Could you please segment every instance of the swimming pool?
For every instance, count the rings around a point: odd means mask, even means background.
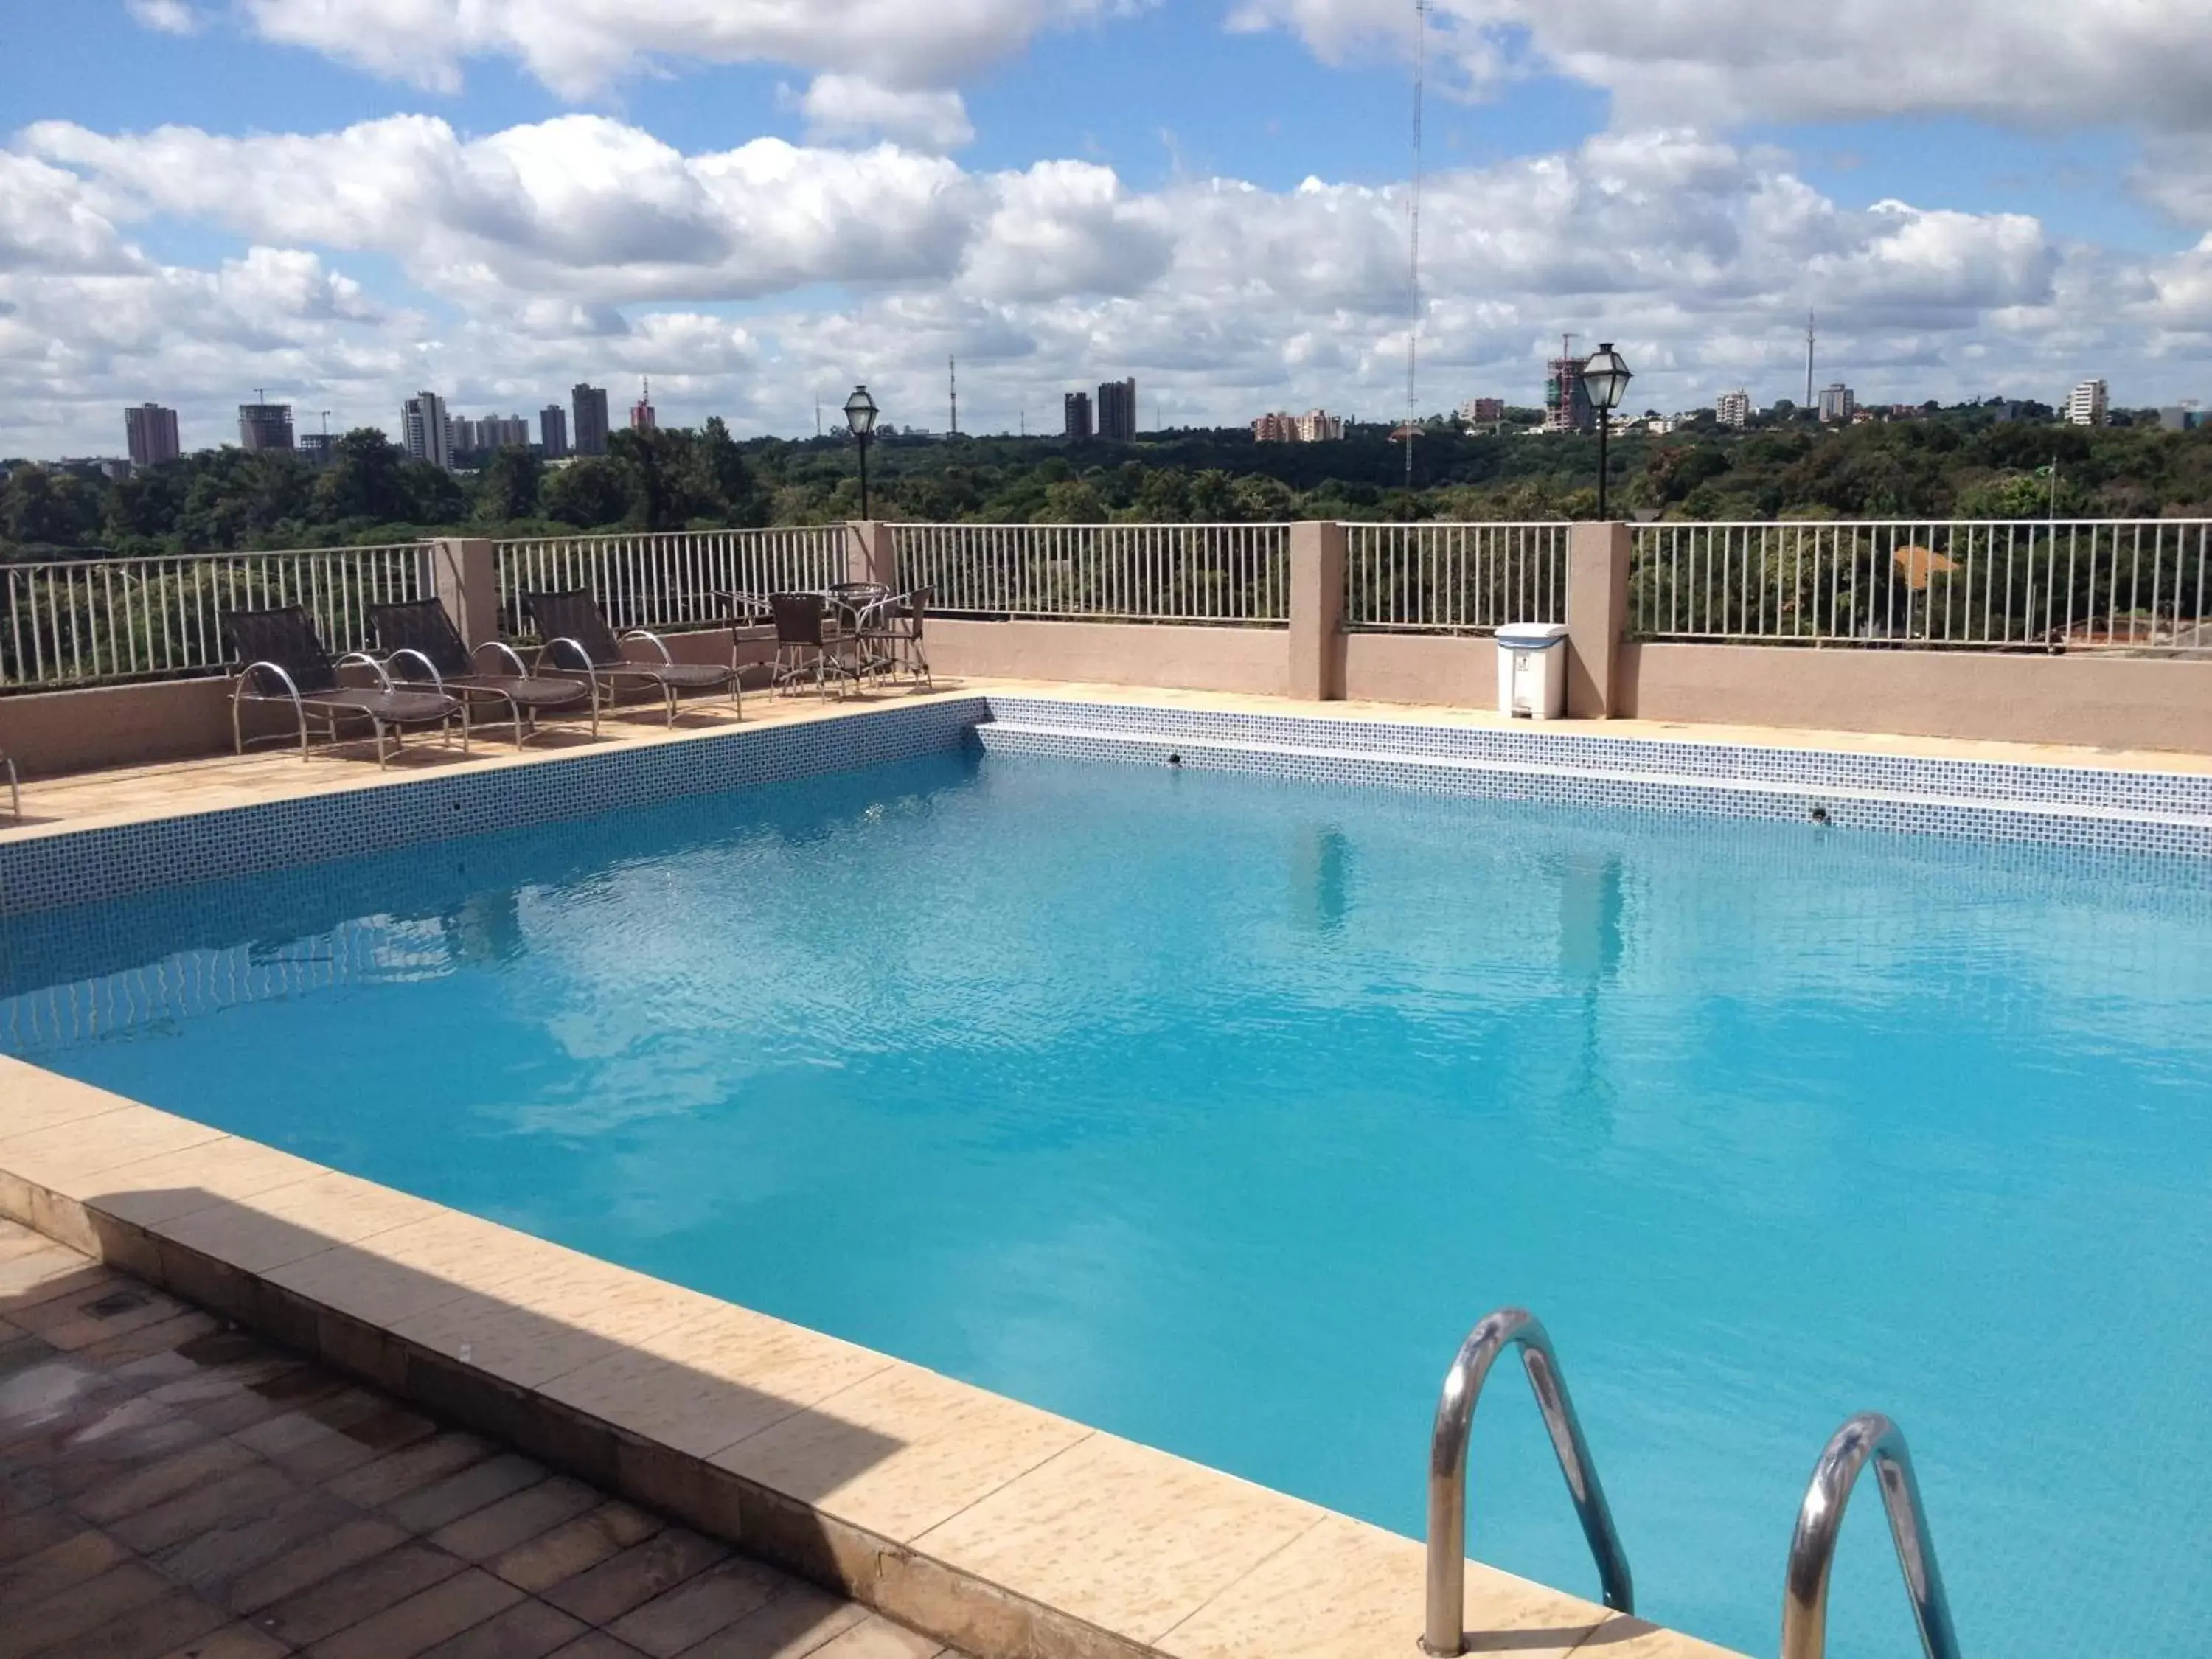
[[[1911,1437],[1961,1634],[1972,1650],[2033,1656],[2187,1648],[2212,1606],[2204,1295],[2212,1235],[2212,889],[2197,864],[1743,822],[1621,814],[951,751],[866,770],[0,922],[0,1046],[108,1088],[874,1346],[1415,1534],[1428,1422],[1443,1365],[1476,1316],[1510,1301],[1542,1313],[1559,1348],[1651,1617],[1752,1652],[1772,1651],[1784,1547],[1814,1454],[1850,1411],[1887,1409]],[[1595,1582],[1527,1393],[1509,1374],[1485,1402],[1474,1439],[1474,1553],[1589,1595]],[[1878,1505],[1861,1497],[1837,1569],[1834,1653],[1912,1650]]]

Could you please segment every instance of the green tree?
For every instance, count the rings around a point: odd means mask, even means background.
[[[467,496],[460,483],[453,474],[427,461],[407,460],[400,468],[399,478],[407,504],[404,520],[424,529],[457,526],[467,511]]]
[[[695,492],[711,514],[732,527],[750,527],[762,523],[763,506],[757,481],[743,452],[720,416],[709,416],[693,447]]]
[[[611,462],[603,458],[586,458],[548,471],[539,490],[540,508],[549,517],[581,529],[596,529],[619,524],[629,509],[623,479]]]
[[[475,516],[479,522],[493,525],[535,517],[538,512],[542,465],[535,453],[526,446],[506,446],[492,455],[479,474],[475,493]]]
[[[1042,504],[1033,522],[1060,524],[1091,524],[1103,521],[1106,516],[1104,506],[1096,488],[1086,479],[1066,479],[1047,486]]]
[[[88,544],[100,526],[103,504],[99,492],[70,473],[35,465],[17,465],[0,489],[0,529],[15,544],[71,549]]]
[[[402,521],[409,517],[412,502],[402,478],[403,453],[378,428],[362,427],[343,434],[332,447],[331,459],[315,482],[313,503],[317,516],[325,524],[350,520],[381,523]]]
[[[109,538],[118,543],[143,542],[169,537],[174,531],[184,501],[188,473],[184,465],[174,463],[139,471],[112,485],[106,514]]]

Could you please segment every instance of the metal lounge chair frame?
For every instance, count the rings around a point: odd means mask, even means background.
[[[672,728],[683,689],[708,689],[727,685],[732,703],[742,717],[742,686],[734,665],[677,663],[661,635],[646,629],[629,629],[617,635],[588,589],[525,593],[522,603],[544,638],[544,659],[562,669],[584,674],[588,678],[595,710],[605,702],[610,705],[621,681],[659,689],[665,701],[667,722]],[[623,655],[623,646],[632,640],[644,640],[660,653],[660,662],[639,661]]]
[[[242,707],[248,702],[289,705],[294,713],[302,761],[311,758],[311,720],[323,721],[326,743],[339,743],[338,722],[346,718],[366,718],[374,728],[380,770],[387,766],[386,731],[401,747],[405,726],[438,725],[450,739],[452,721],[459,716],[462,751],[469,751],[467,708],[460,700],[440,692],[396,690],[381,664],[367,653],[353,652],[332,658],[303,606],[288,605],[258,611],[244,610],[222,612],[220,626],[245,662],[234,684],[231,702],[235,751],[242,754],[251,742],[290,741],[289,733],[247,739],[242,730]],[[348,666],[364,666],[377,678],[375,688],[344,687],[338,676]]]
[[[368,607],[369,623],[385,653],[384,664],[389,671],[417,665],[439,692],[464,699],[483,698],[508,708],[510,722],[518,750],[537,732],[537,711],[586,703],[592,734],[598,732],[598,703],[588,684],[578,678],[533,676],[511,646],[501,641],[485,641],[471,652],[439,599],[433,599]],[[479,672],[476,662],[488,652],[504,665],[500,672]]]

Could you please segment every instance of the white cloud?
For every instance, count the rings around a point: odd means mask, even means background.
[[[0,399],[52,449],[112,448],[113,408],[149,396],[222,410],[258,385],[345,420],[390,420],[400,398],[424,384],[447,390],[464,411],[536,408],[580,377],[624,386],[646,373],[672,420],[721,411],[743,429],[811,430],[812,398],[866,380],[897,423],[943,424],[945,357],[958,355],[969,425],[1012,428],[1023,407],[1042,421],[1066,387],[1131,372],[1168,419],[1233,420],[1285,403],[1379,413],[1398,406],[1407,318],[1404,189],[1312,179],[1290,191],[1201,177],[1134,191],[1109,167],[1069,160],[993,172],[895,146],[834,149],[766,140],[688,155],[618,120],[576,115],[468,138],[432,118],[398,117],[325,134],[225,137],[179,126],[125,137],[43,123],[0,154]],[[1480,391],[1532,400],[1559,331],[1615,338],[1638,368],[1638,396],[1675,408],[1740,382],[1775,396],[1796,383],[1803,311],[1820,307],[1826,362],[1873,400],[2002,391],[2045,397],[2092,372],[2140,402],[2193,391],[2179,365],[2212,356],[2212,245],[2156,259],[2062,244],[2029,216],[1837,203],[1796,176],[1781,155],[1674,129],[1602,133],[1573,149],[1433,175],[1425,200],[1425,397],[1439,408]],[[204,270],[158,264],[127,240],[136,222],[155,217],[239,239],[238,256]]]
[[[2212,122],[2203,88],[2212,82],[2212,38],[2203,0],[1843,0],[1781,4],[1758,0],[1433,0],[1435,50],[1479,90],[1530,67],[1560,74],[1607,89],[1622,127],[1690,122],[1717,129],[1746,119],[1799,121],[1949,112],[2021,126],[2078,125],[2204,131]],[[1412,9],[1402,0],[1239,0],[1233,27],[1290,29],[1329,61],[1376,48],[1402,53],[1412,43]]]
[[[0,270],[92,272],[131,270],[140,263],[138,255],[122,242],[109,216],[112,210],[103,192],[71,173],[26,155],[0,152]]]
[[[238,0],[250,24],[268,40],[312,48],[372,70],[442,90],[458,89],[467,58],[489,55],[512,58],[553,90],[578,98],[603,91],[614,81],[665,62],[772,63],[861,75],[884,87],[945,87],[977,69],[1016,53],[1039,31],[1132,10],[1151,0]]]
[[[185,0],[126,0],[126,9],[131,16],[143,26],[165,33],[178,34],[191,33],[199,27],[201,20]]]
[[[889,88],[863,76],[830,72],[817,76],[797,101],[812,139],[829,142],[875,137],[902,141],[925,149],[944,151],[964,146],[975,137],[962,96],[956,91]]]

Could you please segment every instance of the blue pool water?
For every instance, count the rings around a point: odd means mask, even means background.
[[[101,1085],[895,1353],[1418,1536],[1426,1433],[1440,1374],[1468,1324],[1507,1302],[1536,1308],[1557,1340],[1651,1616],[1757,1654],[1774,1650],[1784,1547],[1816,1449],[1850,1411],[1887,1409],[1908,1431],[1968,1650],[2015,1658],[2199,1650],[2212,1608],[2212,884],[2203,866],[1692,818],[1632,817],[1162,771],[949,753],[896,766],[0,924],[0,1044]],[[1500,1370],[1475,1427],[1474,1551],[1508,1568],[1594,1595],[1595,1581],[1518,1370]],[[1915,1641],[1871,1487],[1845,1527],[1832,1653],[1906,1654]]]

